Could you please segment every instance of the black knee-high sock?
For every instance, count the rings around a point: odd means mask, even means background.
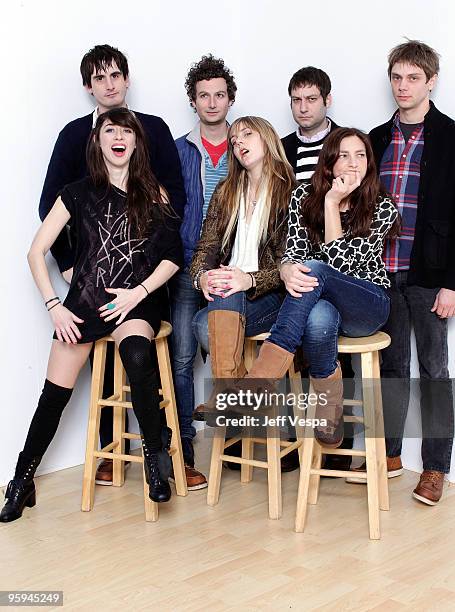
[[[156,371],[153,365],[150,352],[150,342],[146,337],[133,335],[126,338],[119,344],[119,352],[129,380],[131,391],[131,397],[133,408],[147,444],[152,451],[160,450],[161,446],[160,429],[159,386]]]
[[[33,458],[42,457],[50,444],[57,430],[62,413],[69,401],[73,390],[57,385],[46,379],[44,385],[38,404],[37,408],[31,422],[23,450],[20,454],[16,469],[15,478],[20,477],[24,469]]]

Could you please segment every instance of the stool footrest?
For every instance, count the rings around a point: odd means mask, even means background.
[[[316,475],[330,477],[334,477],[343,478],[352,477],[354,473],[356,477],[367,478],[366,473],[349,471],[343,470],[338,470],[316,469],[312,468],[310,471],[310,475]]]
[[[252,467],[268,468],[268,462],[264,461],[249,459],[222,454],[220,456],[220,460],[235,463],[254,466]]]
[[[133,409],[132,402],[128,401],[113,400],[107,399],[102,399],[98,401],[98,406],[102,408],[105,407],[123,407],[129,409]],[[166,407],[170,404],[170,400],[161,400],[159,406],[161,409]]]
[[[348,415],[344,415],[343,418],[345,422],[358,423],[364,424],[364,420],[363,417],[354,416]]]
[[[131,393],[131,390],[130,385],[125,385],[122,387],[122,391],[127,393]],[[158,391],[160,395],[163,395],[163,392],[161,388],[160,387]]]
[[[116,441],[114,441],[112,442],[101,449],[100,448],[101,452],[108,452],[118,447],[119,443]]]
[[[289,454],[291,452],[298,449],[302,444],[302,440],[297,440],[293,442],[288,441],[284,441],[284,445],[281,441],[279,446],[284,446],[283,450],[280,451],[280,458],[282,458]]]
[[[229,438],[231,439],[225,441],[224,445],[224,449],[228,448],[241,440],[241,436],[236,436],[232,438]]]
[[[141,455],[136,455],[120,454],[109,452],[96,451],[92,453],[96,458],[111,459],[115,459],[125,461],[129,461],[133,462],[142,463],[143,459]]]
[[[322,447],[322,454],[327,455],[344,455],[342,456],[348,455],[354,457],[366,457],[366,452],[361,450],[348,449],[338,448],[335,449]]]

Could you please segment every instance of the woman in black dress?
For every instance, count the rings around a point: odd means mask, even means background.
[[[170,441],[170,429],[161,430],[159,410],[158,378],[151,358],[150,342],[161,326],[160,306],[165,283],[181,266],[182,250],[177,225],[169,208],[167,195],[150,171],[145,135],[134,114],[126,109],[113,109],[99,116],[87,148],[89,177],[65,187],[35,236],[28,257],[34,279],[50,315],[55,330],[44,387],[22,451],[19,456],[14,477],[7,487],[6,502],[0,514],[0,522],[10,522],[21,517],[24,506],[34,507],[36,498],[33,476],[58,427],[61,415],[71,396],[77,377],[89,354],[95,340],[110,334],[116,342],[130,382],[132,404],[143,435],[144,465],[149,484],[149,497],[156,502],[168,501],[171,495],[168,480],[170,461],[167,451]],[[63,304],[54,293],[44,258],[61,231],[69,222],[76,236],[73,274],[69,291]]]

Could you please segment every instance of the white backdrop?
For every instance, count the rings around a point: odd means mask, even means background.
[[[0,166],[2,175],[2,212],[0,320],[1,329],[0,484],[9,480],[44,380],[52,330],[49,319],[27,267],[26,252],[39,223],[37,205],[49,158],[59,130],[69,121],[92,110],[91,99],[82,88],[79,72],[80,57],[95,44],[110,43],[127,53],[131,69],[130,108],[164,117],[175,138],[192,128],[194,117],[185,95],[184,80],[190,64],[207,52],[223,57],[236,76],[238,96],[230,117],[253,113],[270,119],[281,136],[294,129],[286,87],[292,72],[310,63],[326,70],[332,79],[334,104],[330,113],[340,125],[352,125],[367,130],[389,118],[394,108],[386,73],[387,50],[403,41],[403,36],[425,40],[441,53],[441,80],[433,96],[440,110],[454,117],[455,70],[454,5],[447,0],[411,0],[368,3],[352,0],[336,3],[298,3],[291,0],[232,0],[213,3],[139,0],[101,2],[82,0],[70,5],[54,0],[11,0],[2,7],[0,46],[2,61],[3,118],[1,124]],[[89,377],[86,369],[79,381],[59,431],[41,467],[41,473],[79,464],[83,461]],[[407,441],[404,451],[405,467],[420,469],[418,441]],[[455,373],[455,326],[450,322],[450,372]],[[66,290],[51,262],[56,291],[61,297]],[[202,372],[198,369],[198,391]],[[417,371],[414,357],[413,372]]]

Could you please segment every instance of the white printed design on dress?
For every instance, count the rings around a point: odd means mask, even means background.
[[[131,238],[131,228],[125,212],[116,217],[112,223],[109,221],[115,216],[111,214],[111,203],[109,202],[105,226],[98,220],[98,230],[101,241],[101,246],[97,253],[96,270],[96,286],[111,287],[115,287],[115,282],[129,265],[129,273],[122,283],[124,288],[130,288],[129,280],[133,274],[132,259],[134,254],[144,251],[140,248],[146,241],[146,239],[137,239]]]

